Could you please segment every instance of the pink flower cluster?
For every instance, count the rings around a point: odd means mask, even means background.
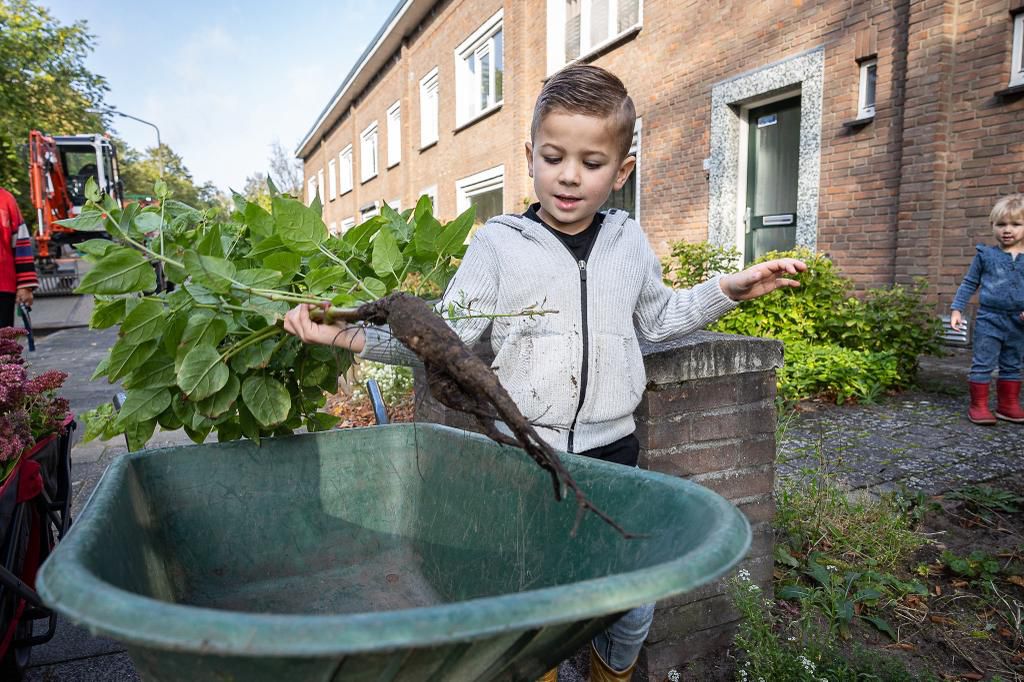
[[[17,457],[42,437],[61,430],[69,413],[69,405],[67,399],[55,395],[68,375],[60,370],[49,370],[32,379],[28,375],[17,338],[24,334],[24,330],[7,327],[0,329],[0,462],[8,461]]]

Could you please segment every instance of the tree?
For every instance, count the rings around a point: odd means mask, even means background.
[[[247,201],[258,205],[266,211],[271,211],[272,200],[269,192],[267,175],[261,172],[257,172],[247,177],[242,192]]]
[[[120,175],[127,194],[152,195],[155,181],[161,178],[160,167],[163,166],[162,180],[166,183],[170,197],[200,209],[223,208],[227,200],[212,182],[196,185],[191,174],[180,155],[175,152],[165,143],[158,147],[149,147],[143,153],[122,143],[119,150],[120,162]]]
[[[0,82],[0,185],[13,192],[24,215],[34,215],[30,202],[27,162],[21,150],[27,145],[29,130],[38,129],[52,135],[71,134],[105,129],[103,117],[88,110],[102,107],[104,95],[108,90],[106,80],[85,68],[85,59],[94,48],[94,37],[88,32],[86,21],[78,21],[69,26],[61,25],[46,9],[27,0],[0,0]]]
[[[283,148],[279,140],[275,140],[271,145],[270,168],[270,177],[274,182],[279,191],[297,198],[301,197],[303,178],[301,162]]]

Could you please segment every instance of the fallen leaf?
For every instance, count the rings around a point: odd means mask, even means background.
[[[1013,638],[1014,636],[1012,632],[1006,627],[1002,627],[998,630],[999,634],[1005,638]]]
[[[897,643],[889,644],[884,646],[883,648],[891,648],[898,649],[906,651],[913,651],[917,648],[913,644],[906,642],[899,642]]]
[[[975,672],[970,673],[966,673],[961,676],[965,679],[970,680],[983,680],[985,676]]]
[[[955,580],[950,583],[955,588],[961,589],[969,586],[968,581],[959,580]]]
[[[950,617],[938,614],[931,614],[927,617],[931,622],[942,625],[955,625],[956,621],[951,618]]]
[[[936,584],[934,587],[933,591],[936,596],[941,596],[942,594],[942,590],[940,585]]]
[[[1024,577],[1017,575],[1011,575],[1006,578],[1006,581],[1015,585],[1022,587],[1024,587]]]

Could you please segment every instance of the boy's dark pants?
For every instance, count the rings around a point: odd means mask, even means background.
[[[1024,353],[1024,321],[1020,320],[1019,311],[1013,313],[982,308],[978,312],[974,330],[972,365],[969,374],[969,381],[979,383],[988,383],[994,370],[998,367],[1000,380],[1019,380],[1021,376],[1021,364]]]

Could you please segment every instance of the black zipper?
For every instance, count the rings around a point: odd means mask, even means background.
[[[591,242],[583,259],[577,261],[580,278],[582,329],[582,344],[583,348],[579,398],[577,408],[571,425],[568,434],[567,452],[574,453],[573,445],[576,423],[584,402],[588,379],[588,351],[589,347],[588,332],[587,287],[587,264],[590,254],[600,235],[600,231]],[[569,247],[562,242],[568,250]]]

